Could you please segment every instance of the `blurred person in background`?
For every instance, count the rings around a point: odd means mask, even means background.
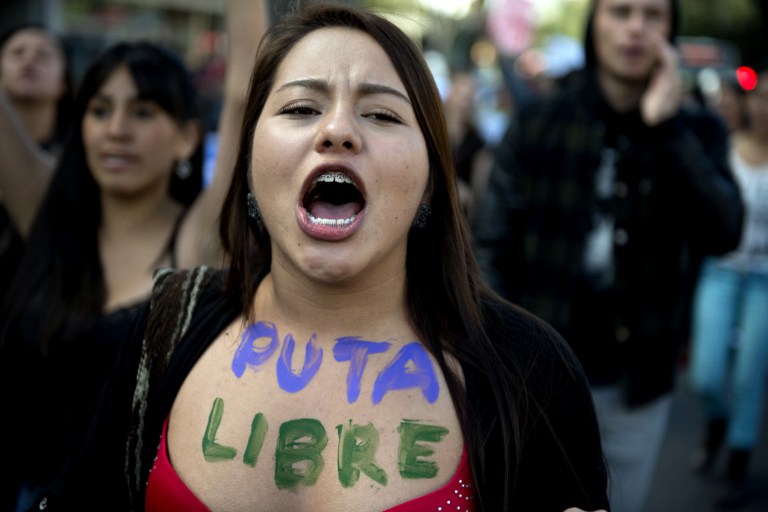
[[[0,316],[2,399],[9,413],[3,423],[2,438],[13,440],[4,456],[6,481],[3,502],[24,510],[74,449],[89,418],[90,409],[108,373],[127,328],[149,296],[156,267],[186,267],[204,264],[221,265],[224,257],[216,236],[216,221],[232,170],[252,59],[258,40],[266,28],[267,13],[261,0],[227,0],[226,13],[230,44],[215,177],[209,187],[202,189],[200,121],[197,115],[197,99],[189,71],[179,55],[151,42],[118,43],[105,50],[89,67],[79,88],[72,119],[72,130],[56,164],[33,151],[9,110],[2,113],[19,145],[7,148],[14,153],[0,163],[0,186],[10,215],[27,243],[25,253],[7,294]]]
[[[753,449],[758,439],[765,398],[766,372],[768,365],[768,61],[757,67],[758,83],[754,89],[745,93],[747,125],[734,133],[730,155],[731,166],[741,190],[746,212],[740,245],[735,250],[724,255],[705,259],[695,292],[692,322],[690,381],[701,402],[707,423],[704,441],[692,458],[693,470],[707,475],[714,467],[723,444],[727,447],[725,486],[717,502],[722,508],[736,508],[748,502],[748,468]]]
[[[4,166],[24,165],[24,160],[14,163],[18,148],[27,145],[27,151],[41,153],[42,158],[54,159],[58,156],[71,120],[72,96],[72,85],[65,48],[60,38],[41,24],[29,23],[14,27],[0,36],[0,135],[0,153],[3,157],[0,163],[0,173]],[[0,190],[0,304],[23,254],[24,241],[8,214]],[[16,132],[23,134],[22,138],[14,136]]]
[[[565,337],[581,361],[591,385],[610,474],[611,511],[640,512],[643,508],[666,430],[682,345],[688,339],[690,293],[701,254],[722,254],[738,246],[744,209],[727,160],[728,136],[722,122],[709,111],[683,109],[681,79],[674,42],[680,10],[675,0],[594,0],[590,7],[585,38],[585,69],[558,92],[522,108],[498,148],[490,179],[473,223],[479,261],[488,281],[497,291],[550,322]]]
[[[11,29],[0,37],[0,86],[27,134],[33,142],[42,148],[57,154],[64,139],[65,133],[71,121],[72,95],[72,84],[68,66],[68,61],[62,41],[53,33],[42,25],[34,24],[26,24]]]
[[[746,110],[745,91],[738,81],[734,72],[722,73],[717,97],[709,103],[722,118],[731,134],[735,133],[745,128],[747,124],[748,116]]]
[[[453,72],[449,88],[444,103],[446,121],[451,144],[454,161],[459,181],[459,190],[461,202],[467,216],[471,217],[477,198],[476,192],[473,188],[473,183],[481,182],[480,174],[487,174],[486,170],[490,164],[490,154],[487,143],[476,125],[475,118],[476,107],[475,98],[477,86],[475,77],[472,70],[458,70]]]

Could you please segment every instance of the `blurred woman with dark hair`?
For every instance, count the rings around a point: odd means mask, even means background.
[[[230,52],[219,138],[216,172],[212,184],[202,188],[201,136],[196,93],[187,67],[178,54],[152,42],[128,42],[112,45],[93,61],[79,87],[72,119],[72,131],[56,164],[18,145],[14,150],[21,158],[2,163],[0,187],[10,215],[26,242],[25,253],[9,287],[0,318],[0,345],[2,353],[3,402],[13,414],[3,425],[3,438],[13,440],[3,460],[13,481],[5,486],[22,507],[50,480],[81,438],[97,395],[106,378],[126,330],[150,295],[155,268],[223,264],[223,254],[216,238],[216,221],[231,173],[246,89],[247,74],[258,39],[266,28],[266,12],[261,1],[229,0],[227,6]],[[8,137],[24,140],[24,132],[13,130]]]
[[[0,38],[0,133],[4,134],[0,141],[0,154],[4,156],[0,162],[0,173],[19,172],[22,176],[26,171],[24,153],[39,154],[42,159],[53,162],[60,153],[67,129],[71,123],[72,95],[72,85],[67,55],[61,39],[42,24],[26,23],[6,31]],[[11,279],[15,274],[24,250],[24,241],[5,207],[2,190],[0,190],[0,304],[5,296]]]

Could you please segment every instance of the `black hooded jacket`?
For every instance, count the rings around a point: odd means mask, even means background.
[[[673,389],[680,351],[687,338],[690,295],[701,256],[724,253],[738,246],[744,209],[727,161],[728,135],[721,120],[703,108],[681,108],[677,115],[654,127],[645,126],[638,109],[618,114],[604,98],[595,73],[596,60],[591,23],[587,31],[586,68],[561,91],[521,108],[498,148],[489,183],[473,223],[478,260],[491,287],[549,322],[562,333],[579,357],[593,385],[623,382],[627,403],[639,405]],[[615,269],[610,287],[596,291],[585,275],[584,258],[587,239],[595,226],[596,214],[605,214],[613,220],[612,238],[607,241]],[[615,150],[615,174],[608,197],[597,197],[596,177],[607,148]],[[677,20],[677,3],[673,2],[673,22]]]

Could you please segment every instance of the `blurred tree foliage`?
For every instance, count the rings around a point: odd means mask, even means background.
[[[739,50],[742,64],[753,65],[759,61],[768,58],[768,0],[679,0],[681,5],[680,35],[692,37],[709,37],[732,42]],[[467,52],[473,41],[483,36],[483,12],[490,4],[492,0],[465,0],[473,5],[470,15],[460,20],[447,18],[429,12],[420,0],[345,0],[351,3],[359,3],[383,10],[401,14],[393,20],[422,43],[443,50],[453,58],[456,52]],[[558,0],[555,14],[539,20],[533,46],[540,46],[553,34],[562,34],[582,42],[587,9],[593,0]],[[294,3],[300,0],[269,0],[274,3]],[[411,17],[411,23],[403,23]]]
[[[743,64],[753,64],[762,59],[768,59],[768,0],[679,0],[681,4],[680,34],[684,36],[699,37],[710,37],[731,42],[738,46]],[[552,34],[557,33],[568,35],[581,41],[583,37],[586,12],[591,1],[561,0],[557,16],[546,20],[541,24],[537,36],[537,43],[540,43]]]
[[[681,34],[688,36],[704,36],[727,40],[737,45],[740,50],[742,63],[747,64],[753,64],[760,60],[768,58],[768,35],[765,30],[768,26],[768,1],[764,0],[681,0],[682,17],[681,22]]]

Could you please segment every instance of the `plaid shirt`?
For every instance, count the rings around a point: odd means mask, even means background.
[[[721,254],[738,246],[744,209],[727,161],[728,137],[720,120],[704,110],[683,110],[675,117],[652,129],[643,124],[638,111],[621,115],[613,112],[603,99],[595,79],[587,74],[561,92],[522,108],[498,148],[493,169],[473,223],[478,260],[490,287],[551,323],[573,344],[577,341],[583,354],[585,341],[569,339],[578,287],[584,282],[584,253],[587,236],[593,226],[594,213],[602,207],[595,190],[595,177],[606,146],[617,150],[616,173],[608,208],[614,221],[613,258],[615,275],[611,291],[611,314],[598,316],[613,339],[593,344],[595,350],[603,350],[608,342],[622,347],[622,360],[605,359],[604,364],[619,365],[623,377],[628,377],[630,402],[642,403],[672,388],[679,349],[687,330],[687,311],[696,263],[704,254]]]

